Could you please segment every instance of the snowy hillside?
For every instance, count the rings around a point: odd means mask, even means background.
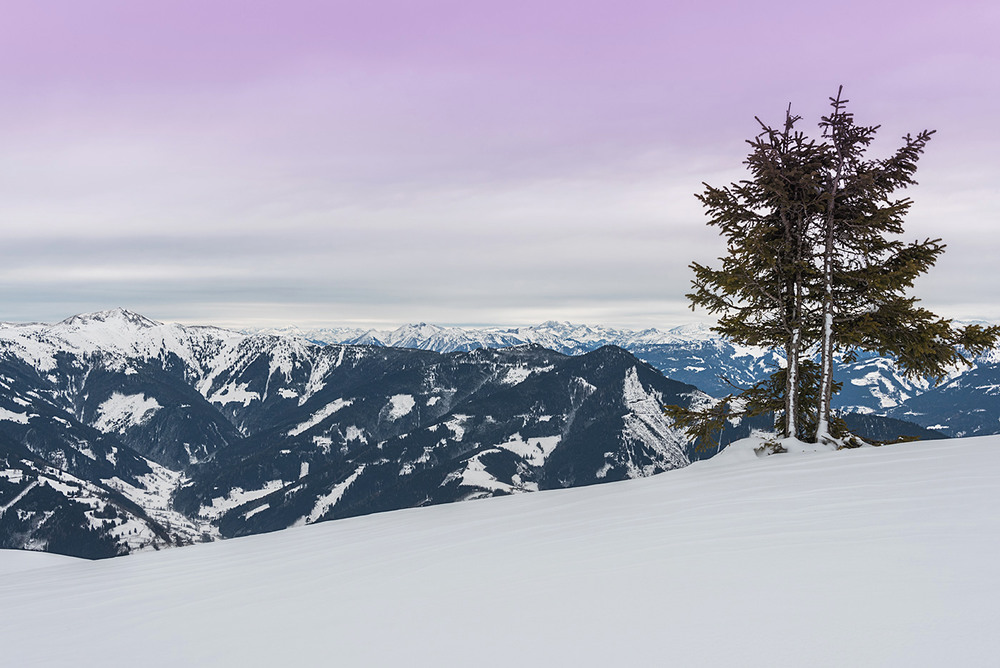
[[[803,455],[779,455],[759,460],[745,450],[646,479],[372,515],[233,540],[95,562],[70,562],[36,554],[38,569],[25,571],[24,554],[0,552],[0,633],[5,665],[207,666],[343,665],[348,666],[893,666],[995,666],[1000,640],[995,631],[1000,614],[1000,512],[1000,436]]]

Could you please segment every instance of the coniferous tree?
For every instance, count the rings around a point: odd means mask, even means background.
[[[880,126],[856,126],[840,91],[831,101],[832,113],[821,120],[823,141],[811,140],[793,127],[800,118],[787,110],[783,130],[775,130],[758,120],[763,132],[751,141],[747,165],[751,178],[720,189],[709,186],[698,196],[728,245],[719,270],[693,262],[692,308],[700,306],[720,317],[714,330],[739,343],[785,349],[786,367],[741,395],[747,411],[759,413],[762,405],[775,408],[776,382],[783,386],[778,423],[782,435],[835,443],[841,427],[832,414],[834,355],[867,351],[893,356],[906,374],[938,379],[954,364],[964,361],[963,350],[975,354],[995,345],[1000,327],[957,327],[917,305],[917,299],[906,294],[917,277],[928,271],[945,248],[939,238],[906,244],[900,240],[903,219],[912,203],[908,198],[893,199],[894,192],[914,184],[915,165],[934,131],[904,137],[904,145],[888,158],[871,160],[864,157]],[[718,412],[704,411],[705,415],[689,414],[687,422],[696,431],[719,421]],[[811,361],[818,354],[819,366]]]
[[[737,342],[749,345],[784,348],[785,356],[783,407],[783,435],[799,436],[800,361],[815,337],[807,296],[816,280],[811,229],[824,204],[823,193],[815,178],[828,167],[829,151],[794,128],[800,117],[792,115],[789,107],[781,131],[768,126],[758,119],[762,132],[748,143],[752,149],[745,163],[752,178],[720,188],[705,185],[705,192],[697,196],[708,211],[710,225],[717,226],[727,242],[727,252],[719,270],[694,262],[693,292],[688,295],[693,307],[701,306],[720,317],[714,330]]]
[[[822,279],[820,357],[821,374],[816,439],[835,443],[835,434],[831,432],[834,357],[838,352],[850,355],[859,349],[892,356],[907,375],[940,378],[950,366],[963,360],[961,348],[976,353],[993,344],[998,331],[976,327],[955,329],[951,322],[917,306],[917,299],[906,295],[917,277],[930,270],[946,247],[937,238],[906,244],[897,237],[904,232],[903,220],[913,202],[908,198],[894,199],[894,192],[916,184],[914,177],[918,160],[934,131],[924,130],[915,136],[905,135],[902,146],[886,159],[867,159],[865,154],[880,127],[856,125],[839,88],[836,98],[830,98],[832,110],[819,124],[831,157],[829,172],[817,178],[825,184],[825,211],[816,222]]]

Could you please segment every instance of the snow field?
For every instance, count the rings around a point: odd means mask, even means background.
[[[0,420],[4,420],[22,424],[28,424],[30,416],[22,412],[14,412],[0,407]]]
[[[354,400],[346,400],[339,398],[328,404],[312,415],[310,419],[296,426],[288,432],[288,436],[297,436],[320,423],[327,418],[343,408],[351,406]]]
[[[728,455],[646,479],[372,515],[245,538],[96,562],[71,561],[3,575],[8,554],[0,553],[0,633],[7,665],[214,666],[328,665],[369,666],[553,666],[990,666],[1000,654],[1000,569],[1000,436],[829,452],[780,455],[759,459],[746,447],[735,447]]]
[[[412,412],[415,406],[415,400],[412,395],[404,394],[398,394],[391,397],[389,407],[388,419],[394,421]]]
[[[97,410],[97,419],[92,426],[106,433],[124,433],[128,428],[146,423],[162,406],[154,399],[141,394],[125,395],[115,391],[111,396],[100,405]]]

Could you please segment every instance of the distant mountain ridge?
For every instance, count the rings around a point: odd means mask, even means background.
[[[652,328],[636,331],[599,326],[578,325],[567,322],[548,321],[539,325],[516,327],[487,327],[473,328],[445,326],[423,323],[404,325],[393,330],[382,330],[350,328],[324,328],[314,329],[284,328],[250,329],[245,332],[297,336],[321,343],[356,344],[411,348],[444,352],[467,351],[479,348],[492,348],[534,344],[559,352],[572,355],[590,351],[605,345],[616,345],[623,348],[652,344],[672,344],[718,338],[706,325],[684,325],[665,330]]]

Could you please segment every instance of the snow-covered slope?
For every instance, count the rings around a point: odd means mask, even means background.
[[[724,457],[645,479],[373,515],[258,536],[97,562],[55,563],[41,554],[38,569],[2,575],[9,554],[0,553],[0,637],[5,665],[202,666],[342,665],[349,666],[835,666],[991,666],[999,655],[1000,583],[1000,437],[984,437],[764,459]]]

